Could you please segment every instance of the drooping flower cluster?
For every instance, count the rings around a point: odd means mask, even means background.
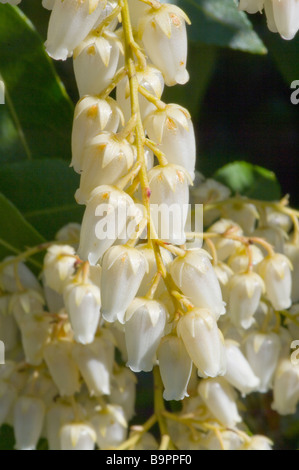
[[[280,34],[285,39],[290,40],[294,38],[299,29],[299,0],[239,0],[239,8],[251,14],[264,11],[266,15],[268,28],[271,32]]]
[[[6,364],[0,367],[0,422],[14,425],[17,449],[35,449],[41,436],[47,438],[50,449],[66,450],[119,449],[156,449],[159,445],[149,431],[160,415],[169,434],[169,442],[179,449],[269,450],[272,444],[266,437],[250,435],[242,419],[238,400],[253,392],[265,393],[273,389],[272,408],[282,415],[294,413],[299,399],[299,367],[290,361],[290,345],[298,336],[299,296],[299,235],[298,214],[287,206],[286,201],[271,203],[231,197],[229,189],[213,180],[205,180],[195,172],[195,141],[193,125],[188,111],[177,104],[166,104],[161,100],[164,87],[187,82],[186,59],[187,55],[186,24],[189,20],[181,10],[173,5],[150,1],[56,0],[42,3],[52,11],[46,46],[49,54],[57,60],[73,56],[75,74],[81,98],[75,110],[72,140],[72,167],[80,176],[80,185],[75,196],[78,203],[86,206],[81,226],[70,225],[61,229],[55,242],[36,247],[36,251],[46,250],[40,282],[22,261],[32,255],[32,250],[16,258],[7,258],[0,265],[0,338],[6,346]],[[162,393],[165,400],[183,400],[182,412],[174,414],[159,408],[146,425],[128,435],[128,424],[134,415],[137,372],[154,370],[156,393]],[[204,232],[195,232],[188,228],[193,209],[189,202],[204,205]],[[110,95],[116,89],[115,99]]]

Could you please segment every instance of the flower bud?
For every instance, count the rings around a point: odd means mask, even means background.
[[[112,377],[112,386],[110,395],[110,399],[111,403],[118,405],[122,407],[126,418],[129,422],[133,417],[135,413],[136,387],[137,382],[136,375],[128,368],[124,367],[116,371]]]
[[[277,364],[281,347],[279,336],[274,333],[263,334],[253,332],[245,339],[245,349],[246,357],[254,373],[260,380],[260,385],[257,390],[261,393],[266,393],[271,387],[274,374]]]
[[[64,288],[65,283],[68,281],[73,274],[75,270],[76,257],[75,256],[75,251],[73,247],[66,245],[52,245],[48,250],[44,260],[44,266],[43,271],[45,282],[48,286],[58,293],[62,293]]]
[[[100,410],[91,418],[91,422],[96,433],[97,439],[97,444],[101,450],[107,450],[110,448],[115,448],[119,446],[126,438],[128,425],[125,416],[124,410],[119,406],[111,405],[107,405],[106,407]]]
[[[195,365],[198,369],[198,373],[203,377],[215,377],[219,375],[224,375],[226,368],[226,364],[224,347],[222,334],[218,328],[214,316],[206,309],[193,309],[187,313],[179,320],[177,328],[177,334],[182,339],[188,353]]]
[[[188,172],[192,180],[194,180],[195,172],[196,147],[194,129],[189,112],[184,108],[175,104],[169,104],[162,110],[157,110],[150,113],[145,120],[144,125],[150,139],[154,141],[159,145],[159,149],[165,154],[169,163],[184,167]]]
[[[264,258],[263,254],[260,248],[255,245],[250,245],[250,259],[247,247],[242,247],[236,251],[233,255],[230,256],[227,262],[228,266],[237,274],[241,274],[248,270],[249,265],[251,262],[252,268],[256,268],[257,266]]]
[[[200,396],[213,416],[225,427],[232,427],[242,421],[242,420],[238,412],[237,404],[236,403],[237,395],[234,390],[224,378],[218,378],[216,379],[209,379],[201,381],[198,387],[198,392]]]
[[[102,300],[102,314],[104,319],[108,322],[113,322],[118,319],[122,324],[124,321],[124,316],[127,309],[136,295],[145,274],[148,270],[148,264],[145,258],[141,252],[134,248],[119,245],[110,248],[104,255],[102,265],[102,280],[101,284]]]
[[[164,167],[156,166],[148,173],[151,193],[151,212],[153,223],[159,239],[179,245],[184,244],[186,240],[185,232],[185,228],[188,212],[189,192],[188,187],[190,183],[189,176],[184,168],[174,165],[168,165]]]
[[[238,346],[238,344],[231,340],[225,340],[225,346],[227,365],[227,369],[226,373],[224,377],[231,385],[237,389],[244,395],[246,395],[257,389],[260,383],[259,378],[255,375],[250,366],[247,360],[243,354]]]
[[[217,256],[220,261],[224,261],[236,252],[242,245],[239,241],[228,238],[224,236],[220,237],[221,236],[213,238],[213,242],[217,251]],[[207,232],[214,233],[218,233],[222,235],[226,233],[231,233],[237,236],[242,236],[243,232],[240,226],[229,220],[225,219],[221,219],[208,228]]]
[[[290,261],[292,265],[293,269],[292,270],[292,295],[291,293],[292,303],[294,303],[299,302],[299,245],[296,245],[292,243],[286,243],[285,246],[285,251],[284,249],[285,254]]]
[[[80,390],[80,375],[77,366],[72,358],[72,352],[73,344],[67,340],[57,340],[45,346],[44,353],[44,358],[48,367],[53,380],[58,388],[61,396],[72,396]]]
[[[160,303],[156,301],[143,298],[135,298],[126,312],[125,317],[125,336],[128,355],[128,359],[127,366],[134,372],[138,372],[143,371],[147,372],[152,370],[155,360],[155,355],[162,336],[163,336],[167,318],[167,313],[164,306]]]
[[[164,81],[163,76],[159,69],[158,69],[152,65],[147,65],[145,69],[141,71],[136,70],[136,75],[139,85],[143,87],[156,98],[160,99],[162,95],[164,87]],[[130,120],[131,114],[131,109],[130,86],[128,77],[125,77],[118,85],[116,89],[116,99],[119,106],[122,110],[126,121]],[[150,112],[156,109],[155,105],[139,94],[139,104],[142,121],[146,118]]]
[[[51,58],[58,60],[65,60],[72,55],[73,51],[86,37],[92,29],[100,16],[105,4],[102,0],[56,0],[50,17],[46,44],[46,49]]]
[[[139,24],[139,33],[146,51],[150,59],[155,66],[162,71],[164,76],[166,85],[172,86],[178,83],[183,85],[189,80],[189,75],[186,69],[187,55],[187,41],[186,26],[185,22],[190,23],[189,19],[184,12],[175,5],[166,4],[157,9],[151,9],[146,12]]]
[[[18,324],[21,331],[22,343],[26,360],[30,365],[38,366],[43,362],[44,348],[50,336],[52,329],[52,323],[53,319],[45,313],[45,314],[40,313],[39,315],[26,315],[19,319]]]
[[[0,284],[1,288],[6,291],[12,293],[18,292],[23,289],[41,291],[41,287],[36,277],[24,263],[20,262],[14,262],[14,257],[11,256],[4,258],[3,263],[7,262],[11,260],[12,262],[4,267],[0,267]]]
[[[279,362],[275,375],[274,381],[273,394],[274,400],[271,407],[281,415],[285,415],[294,414],[296,411],[297,405],[299,401],[299,365],[292,364],[292,362],[288,359],[284,359]]]
[[[73,166],[75,171],[80,174],[82,171],[84,152],[86,146],[92,138],[96,137],[101,131],[103,131],[115,133],[118,129],[124,118],[122,112],[113,99],[109,97],[104,100],[93,96],[86,96],[80,100],[76,106],[75,110],[72,134],[72,159],[71,166]]]
[[[95,286],[90,282],[77,282],[73,281],[64,289],[64,300],[66,309],[69,315],[70,321],[74,334],[75,341],[82,344],[88,344],[92,343],[98,326],[100,317],[101,295],[99,287]]]
[[[258,265],[258,272],[264,281],[267,295],[275,310],[280,310],[287,309],[292,305],[291,295],[292,285],[291,268],[291,264],[288,258],[281,254],[272,254],[274,255],[269,255]]]
[[[112,186],[100,186],[93,191],[87,203],[82,223],[78,253],[81,259],[89,261],[91,265],[95,265],[103,255],[113,244],[123,231],[130,216],[130,207],[134,207],[134,203],[131,197],[124,192],[119,190]]]
[[[260,276],[253,272],[248,272],[241,274],[236,274],[229,279],[228,290],[228,302],[227,309],[232,322],[235,326],[246,329],[250,328],[254,322],[254,315],[260,303],[261,296],[265,289],[264,283]]]
[[[187,390],[188,385],[192,369],[192,361],[186,350],[182,339],[173,335],[170,335],[163,337],[158,349],[157,354],[162,381],[165,388],[163,395],[165,400],[183,400],[184,398],[189,396]]]
[[[49,446],[49,449],[53,451],[56,450],[61,450],[60,437],[60,431],[63,425],[73,420],[74,418],[74,412],[72,407],[61,403],[58,403],[51,406],[47,413],[46,418],[46,433]]]
[[[111,82],[118,68],[119,54],[121,50],[123,54],[123,46],[116,34],[106,29],[102,32],[101,37],[91,34],[74,50],[74,68],[75,76],[80,96],[89,95],[96,95],[102,93]]]
[[[61,428],[60,435],[60,440],[61,450],[66,451],[71,451],[75,450],[84,451],[90,451],[94,450],[96,439],[96,435],[93,429],[90,425],[83,423],[72,423],[70,424],[66,424]]]
[[[177,257],[171,264],[169,268],[170,273],[174,281],[186,297],[193,303],[195,307],[209,309],[214,315],[216,320],[225,313],[225,304],[222,299],[222,295],[220,285],[213,267],[210,261],[208,253],[205,250],[199,249],[187,251],[185,255]]]
[[[45,414],[45,407],[43,401],[40,399],[27,396],[22,396],[17,399],[14,408],[14,433],[15,431],[16,444],[15,448],[18,450],[34,450],[36,447],[42,431]]]
[[[126,139],[119,139],[116,134],[103,132],[96,137],[92,139],[86,147],[84,154],[80,184],[79,189],[76,194],[77,203],[86,204],[92,191],[98,186],[104,184],[115,185],[119,179],[127,174],[133,165],[134,161],[134,147],[130,145]]]
[[[5,423],[13,404],[17,397],[17,391],[15,387],[13,385],[2,380],[0,380],[0,426],[1,426]]]

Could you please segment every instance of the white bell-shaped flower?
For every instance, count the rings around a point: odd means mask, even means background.
[[[159,346],[157,353],[157,358],[159,362],[159,366],[162,380],[165,388],[163,395],[165,400],[183,400],[184,398],[189,396],[187,390],[192,370],[192,360],[187,352],[182,339],[174,335],[168,335],[163,337]]]
[[[228,299],[227,309],[233,324],[237,327],[247,329],[251,327],[254,322],[254,315],[258,308],[262,294],[265,290],[264,282],[260,276],[253,272],[247,272],[240,274],[236,274],[229,279],[228,290]]]
[[[280,310],[287,309],[292,305],[291,295],[292,285],[291,264],[288,258],[281,254],[272,254],[274,255],[269,255],[258,265],[258,272],[264,281],[267,295],[275,310]]]
[[[227,204],[222,208],[221,213],[223,218],[234,220],[243,230],[246,235],[250,235],[254,230],[256,226],[257,221],[259,218],[259,214],[256,208],[253,204],[246,203],[240,198],[240,202],[230,203],[232,204]]]
[[[186,22],[190,23],[189,19],[183,11],[175,5],[169,4],[164,4],[157,9],[153,9],[146,11],[139,24],[139,33],[146,51],[152,63],[161,70],[164,76],[166,85],[172,86],[178,83],[183,85],[189,80],[189,75],[186,69],[187,55],[187,43]]]
[[[105,5],[104,0],[56,0],[52,10],[49,22],[47,39],[46,44],[46,49],[51,58],[58,60],[65,60],[72,55],[74,50],[86,37],[95,25],[100,16]]]
[[[261,393],[266,393],[272,386],[273,378],[277,365],[281,348],[281,343],[278,335],[274,333],[268,333],[266,334],[257,332],[253,332],[245,339],[245,351],[246,357],[254,373],[260,380],[260,384],[257,390]]]
[[[242,450],[265,451],[270,451],[272,450],[273,442],[268,438],[264,436],[260,435],[255,435],[253,436],[252,436],[249,442],[250,443],[246,443]]]
[[[226,427],[232,427],[242,421],[242,420],[238,412],[237,404],[236,403],[237,395],[233,388],[224,378],[219,378],[215,379],[207,379],[201,381],[198,387],[198,393],[206,405],[210,412],[220,423]]]
[[[68,313],[70,321],[74,334],[75,341],[82,344],[89,344],[93,342],[100,319],[101,295],[99,287],[98,287],[87,281],[72,281],[64,290],[64,296],[65,306]]]
[[[0,297],[0,339],[4,344],[6,353],[10,352],[15,348],[18,343],[19,339],[19,333],[17,325],[13,315],[7,314],[3,314],[1,311],[1,305],[6,298],[5,303],[8,302],[8,296]]]
[[[117,405],[107,405],[106,407],[99,410],[92,417],[90,421],[96,433],[97,437],[97,444],[101,450],[107,450],[111,448],[115,448],[119,446],[126,438],[127,434],[127,429],[128,425],[123,408]]]
[[[130,12],[130,16],[132,27],[135,32],[137,32],[138,27],[141,17],[142,19],[146,11],[150,8],[148,4],[146,4],[139,0],[128,0],[128,3]]]
[[[54,6],[55,2],[55,0],[42,0],[42,5],[45,9],[52,10]],[[18,1],[20,0],[15,0]]]
[[[261,238],[267,241],[274,249],[278,253],[284,253],[284,244],[287,239],[287,235],[281,227],[277,226],[262,226],[253,231],[251,235],[254,237]],[[262,245],[261,247],[262,252],[265,256],[268,254],[266,249]]]
[[[143,371],[147,372],[152,370],[155,360],[155,355],[161,339],[164,333],[167,317],[167,313],[165,307],[160,303],[156,301],[143,298],[135,298],[126,312],[125,317],[125,336],[128,355],[128,359],[127,366],[134,372],[138,372]]]
[[[23,315],[21,319],[18,322],[21,333],[22,344],[24,351],[26,362],[32,365],[36,366],[40,365],[43,361],[44,348],[50,336],[53,326],[53,319],[45,313],[42,313],[38,315]]]
[[[239,3],[239,9],[243,11],[245,11],[251,14],[257,13],[258,12],[262,12],[264,4],[264,0],[240,0]]]
[[[11,410],[13,404],[17,397],[17,391],[15,387],[11,384],[4,381],[5,380],[0,380],[0,426],[7,422],[6,421]],[[2,364],[1,367],[3,367]]]
[[[107,29],[102,32],[101,36],[91,34],[74,50],[74,68],[75,76],[80,96],[89,95],[95,95],[99,94],[105,90],[112,80],[118,68],[119,54],[121,50],[123,54],[123,46],[116,34]]]
[[[213,242],[217,251],[217,256],[220,261],[224,261],[236,252],[243,245],[237,240],[231,239],[223,235],[231,233],[235,236],[243,236],[243,231],[239,225],[230,220],[225,219],[221,219],[209,227],[207,231],[213,233],[218,233],[223,236],[213,238]]]
[[[94,450],[96,439],[96,433],[90,425],[86,423],[74,423],[69,424],[65,424],[61,429],[60,434],[60,442],[61,450],[66,451],[72,451],[76,450],[83,451],[90,451]]]
[[[299,5],[297,0],[272,0],[273,14],[276,28],[280,35],[285,39],[290,40],[294,38],[298,31],[299,27]]]
[[[215,377],[219,375],[224,375],[226,371],[226,361],[223,338],[221,333],[217,326],[217,324],[213,314],[208,309],[193,309],[187,313],[179,320],[177,328],[178,336],[182,339],[188,353],[198,370],[199,375],[203,377]]]
[[[116,370],[114,374],[111,379],[111,383],[112,385],[111,389],[110,398],[111,403],[121,406],[124,410],[125,416],[128,422],[132,419],[135,413],[136,387],[137,380],[135,374],[131,370],[126,367],[124,367],[119,370]]]
[[[186,251],[185,256],[178,256],[171,264],[169,268],[170,273],[175,283],[189,300],[193,303],[195,307],[209,309],[214,315],[217,321],[226,311],[225,304],[222,299],[221,288],[214,269],[211,263],[209,255],[205,250],[201,249]]]
[[[169,163],[182,166],[187,170],[192,180],[194,180],[195,174],[196,146],[194,129],[189,112],[184,108],[175,104],[169,104],[162,110],[157,110],[150,113],[145,120],[144,125],[149,138],[158,144],[159,148],[165,155]]]
[[[241,435],[234,431],[228,430],[219,430],[219,434],[214,432],[210,432],[201,442],[201,444],[205,450],[214,450],[221,451],[219,450],[233,451],[235,450],[240,451],[244,443],[244,440]]]
[[[259,247],[255,245],[250,245],[250,258],[249,253],[247,247],[242,247],[235,252],[227,261],[228,266],[235,272],[233,273],[239,274],[243,273],[248,270],[250,263],[255,270],[257,266],[264,258],[264,255]]]
[[[82,170],[84,153],[85,148],[89,141],[102,131],[112,132],[115,133],[118,129],[124,118],[122,112],[114,100],[109,97],[104,100],[93,96],[86,96],[79,101],[75,109],[72,133],[72,160],[71,165],[77,173],[81,174]]]
[[[61,403],[57,403],[49,407],[51,408],[47,411],[46,420],[46,435],[48,442],[50,451],[61,450],[60,435],[60,431],[63,425],[70,422],[74,419],[74,411],[72,407]]]
[[[75,265],[76,261],[75,252],[74,248],[68,245],[52,245],[48,250],[44,260],[44,264],[43,273],[46,284],[51,288],[62,295],[65,283],[70,279],[73,274],[75,270]]]
[[[115,241],[121,234],[126,226],[128,220],[131,216],[130,209],[134,208],[134,203],[131,197],[124,192],[119,190],[112,186],[100,186],[93,191],[87,203],[85,212],[83,218],[80,237],[80,244],[78,249],[78,253],[81,259],[89,261],[91,265],[95,265],[107,250],[112,246]]]
[[[41,286],[36,277],[26,265],[22,262],[13,263],[14,257],[10,256],[3,259],[5,263],[11,260],[12,262],[4,266],[4,268],[1,267],[0,272],[0,285],[2,289],[10,293],[14,293],[24,289],[27,290],[32,290],[41,291]]]
[[[134,164],[135,151],[134,147],[125,139],[119,138],[117,134],[105,132],[101,132],[102,133],[92,139],[85,148],[82,166],[82,170],[79,189],[76,193],[77,202],[85,205],[92,191],[98,186],[105,184],[112,185],[116,184],[119,179],[127,174]]]
[[[292,265],[292,295],[291,293],[292,303],[294,303],[299,302],[299,246],[298,244],[290,243],[286,243],[284,249],[285,254],[290,261]]]
[[[84,379],[91,396],[110,395],[110,377],[112,373],[112,367],[114,355],[114,348],[108,348],[104,340],[100,337],[95,339],[92,344],[85,345],[75,344],[72,353],[74,359],[78,366],[82,376]]]
[[[226,302],[228,298],[229,291],[228,287],[230,278],[234,275],[234,273],[230,267],[225,263],[218,261],[217,265],[213,267],[218,280],[221,288],[222,296],[222,297],[225,303]]]
[[[148,263],[149,268],[143,279],[137,294],[140,298],[141,297],[145,296],[148,292],[151,286],[152,281],[154,277],[157,272],[157,267],[155,255],[153,249],[146,244],[142,244],[137,246],[137,248],[145,257]],[[167,270],[169,266],[173,259],[172,254],[167,250],[163,248],[160,248],[160,252],[163,260],[164,265]],[[164,283],[162,279],[161,279],[158,286],[155,294],[157,298],[164,293],[166,288]]]
[[[80,376],[78,368],[72,357],[73,344],[67,340],[60,339],[46,345],[44,351],[44,358],[50,372],[51,376],[57,387],[61,396],[72,396],[80,390]]]
[[[14,419],[13,419],[16,442],[15,448],[18,450],[34,450],[36,447],[42,432],[45,415],[45,405],[41,399],[28,396],[22,396],[17,399],[14,408]]]
[[[275,374],[273,390],[273,396],[274,400],[271,407],[281,415],[285,415],[294,414],[296,411],[297,405],[299,401],[299,365],[293,364],[292,363],[289,358],[280,361]]]
[[[259,378],[253,373],[252,369],[237,343],[231,340],[225,340],[225,348],[227,364],[227,368],[226,373],[224,377],[231,385],[237,389],[244,395],[246,395],[257,389],[260,383]]]
[[[188,189],[190,182],[189,176],[186,170],[182,167],[175,165],[168,165],[164,167],[160,166],[154,167],[148,174],[151,193],[150,204],[151,202],[151,213],[154,226],[159,238],[164,241],[179,245],[184,244],[186,240],[185,227],[188,214],[189,191]]]
[[[119,320],[122,324],[124,321],[124,316],[127,309],[133,300],[137,293],[143,278],[148,269],[148,264],[143,254],[135,248],[118,245],[110,248],[104,255],[102,265],[102,280],[101,284],[102,302],[102,314],[104,319],[109,322],[113,322]]]
[[[141,71],[137,70],[136,75],[139,85],[144,88],[157,99],[161,98],[164,88],[164,80],[161,71],[152,65],[147,65],[145,69]],[[118,85],[116,89],[116,99],[119,106],[122,110],[126,121],[128,121],[131,116],[131,109],[130,86],[128,77],[125,77]],[[144,120],[150,112],[156,110],[156,106],[139,93],[139,106],[142,120]]]

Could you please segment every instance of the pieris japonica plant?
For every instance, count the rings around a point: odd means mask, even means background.
[[[289,207],[287,199],[269,202],[231,194],[230,188],[212,178],[206,179],[195,170],[196,158],[195,130],[190,112],[179,104],[162,101],[165,88],[188,82],[187,59],[187,29],[192,19],[176,5],[155,0],[45,0],[41,3],[49,12],[48,36],[44,47],[53,60],[72,60],[79,98],[75,108],[71,140],[72,159],[68,163],[81,178],[74,198],[84,212],[80,225],[70,224],[61,227],[54,241],[47,241],[5,257],[0,264],[0,339],[5,344],[6,362],[0,365],[0,423],[13,425],[17,450],[35,450],[41,437],[45,439],[50,450],[137,450],[141,449],[180,450],[270,450],[274,444],[266,437],[252,432],[245,417],[250,410],[245,398],[253,393],[271,397],[271,409],[283,416],[294,414],[299,400],[299,366],[290,360],[292,341],[299,339],[299,316],[294,304],[299,301],[299,212]],[[239,0],[238,8],[252,14],[265,11],[269,28],[287,39],[293,39],[299,27],[299,0]],[[152,416],[141,424],[135,402],[140,373],[152,374],[154,381]],[[203,204],[203,231],[194,231],[188,221],[194,211],[194,204]],[[41,270],[34,255],[43,254]],[[178,402],[178,411],[171,411],[170,401]],[[1,1],[18,5],[21,0]]]

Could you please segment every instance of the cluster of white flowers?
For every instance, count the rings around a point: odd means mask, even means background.
[[[294,38],[299,29],[299,0],[239,0],[239,8],[242,10],[252,14],[259,12],[265,11],[268,27],[271,32],[278,33],[285,39],[290,40]]]
[[[57,60],[73,56],[75,74],[81,98],[75,110],[72,141],[72,167],[82,176],[75,199],[86,206],[81,227],[71,223],[58,233],[56,242],[37,249],[47,248],[40,282],[22,261],[25,256],[5,259],[0,265],[0,339],[5,342],[7,362],[0,369],[0,423],[10,423],[14,426],[17,449],[35,449],[40,437],[46,437],[50,449],[83,450],[118,448],[155,449],[158,445],[148,426],[140,427],[128,437],[128,424],[134,415],[136,373],[154,371],[157,394],[161,383],[164,400],[183,400],[182,411],[173,415],[164,409],[156,410],[168,430],[170,442],[179,449],[214,449],[271,450],[271,442],[266,437],[250,435],[242,419],[238,400],[253,392],[265,393],[273,389],[273,409],[282,415],[294,413],[299,399],[299,367],[290,362],[290,344],[299,336],[299,249],[298,214],[283,202],[270,204],[231,196],[229,189],[213,180],[205,180],[195,173],[195,136],[189,112],[178,105],[162,103],[163,87],[187,82],[186,60],[187,54],[186,23],[188,19],[178,7],[155,1],[53,0],[42,3],[52,10],[46,46],[49,54]],[[204,233],[186,232],[187,212],[172,225],[151,213],[150,204],[184,207],[189,202],[204,204]],[[103,223],[117,218],[118,224],[112,236],[103,237]],[[109,96],[116,87],[116,99]],[[147,238],[140,240],[147,226]]]

